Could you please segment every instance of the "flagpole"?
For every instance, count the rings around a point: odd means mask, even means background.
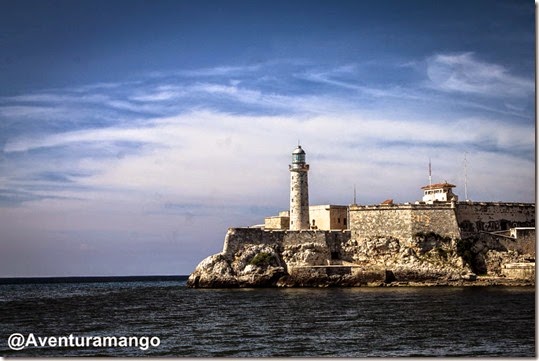
[[[432,177],[431,164],[431,160],[429,157],[429,188],[432,187]]]
[[[465,178],[464,183],[465,196],[465,200],[468,201],[467,183],[467,153],[469,152],[465,152],[464,161],[464,173]]]

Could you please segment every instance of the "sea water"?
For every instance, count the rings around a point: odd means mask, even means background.
[[[148,282],[98,282],[10,284],[0,285],[0,356],[175,356],[202,357],[223,356],[230,357],[337,356],[342,357],[389,356],[535,356],[535,289],[518,287],[420,287],[255,289],[190,289],[185,287],[185,281],[154,281]],[[19,351],[9,349],[7,341],[12,333],[45,337],[77,336],[158,337],[160,345],[143,350],[139,347],[43,347],[31,345]]]

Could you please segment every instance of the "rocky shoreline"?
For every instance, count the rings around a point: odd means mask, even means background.
[[[235,277],[226,276],[222,277],[215,274],[203,274],[199,271],[191,274],[187,282],[187,286],[193,288],[318,288],[357,287],[488,287],[535,287],[535,280],[509,279],[504,277],[482,276],[477,276],[473,273],[469,273],[456,277],[449,278],[447,277],[423,279],[410,277],[405,281],[396,279],[392,271],[373,271],[352,275],[325,275],[318,273],[302,274],[294,273],[294,275],[287,274],[282,267],[269,267],[269,269],[261,270],[247,269],[248,273],[244,272],[241,276]]]
[[[452,239],[434,234],[419,234],[407,241],[389,237],[376,237],[357,241],[349,238],[344,232],[340,240],[331,244],[334,234],[319,232],[275,233],[259,230],[231,228],[226,234],[223,251],[201,261],[187,281],[187,286],[194,288],[242,288],[265,287],[415,287],[452,286],[457,287],[480,286],[535,286],[535,262],[521,263],[532,255],[515,251],[502,251],[498,244],[486,244],[480,238],[475,242]],[[486,265],[487,275],[475,275],[473,261],[479,259]],[[512,277],[508,277],[506,270],[507,264],[513,267]],[[480,251],[475,252],[479,245]]]
[[[535,287],[535,282],[524,280],[516,280],[497,277],[483,277],[479,276],[475,281],[462,280],[458,281],[414,282],[396,282],[388,284],[373,284],[368,286],[387,287]]]

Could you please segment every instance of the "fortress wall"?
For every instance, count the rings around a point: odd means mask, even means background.
[[[350,231],[323,231],[315,230],[287,231],[277,230],[279,231],[269,231],[258,228],[229,228],[225,239],[222,253],[230,255],[236,254],[242,247],[253,245],[267,245],[276,246],[280,248],[287,246],[295,246],[308,243],[313,243],[318,245],[323,248],[327,248],[328,252],[338,252],[342,244],[346,242],[350,239]]]
[[[535,227],[535,204],[525,203],[505,203],[483,202],[457,202],[456,207],[457,220],[463,238],[473,235],[475,233],[483,231],[488,232],[502,231],[517,227]]]
[[[484,246],[485,250],[511,251],[516,252],[523,255],[528,255],[535,258],[535,251],[536,253],[535,244],[536,242],[534,229],[533,231],[533,237],[520,237],[516,239],[510,237],[487,233],[481,233],[478,238]],[[476,245],[476,248],[481,246]]]
[[[450,204],[442,204],[444,205],[414,206],[412,208],[412,235],[419,233],[426,233],[433,232],[445,237],[456,239],[460,238],[460,234],[454,207],[452,209]]]
[[[259,228],[229,228],[226,234],[222,254],[233,255],[246,245],[261,245],[265,244],[270,245],[282,245],[283,239],[286,231],[265,231]]]
[[[292,231],[286,232],[283,242],[283,247],[284,251],[283,256],[287,265],[288,272],[292,274],[291,266],[320,266],[327,265],[329,260],[331,259],[331,254],[326,241],[326,231],[306,230],[302,230],[300,231]]]
[[[322,246],[326,246],[326,231],[308,230],[301,230],[299,231],[289,231],[285,233],[283,240],[283,246],[288,246],[299,245],[305,243],[314,243]]]
[[[411,237],[412,227],[412,223],[411,219],[412,215],[411,208],[407,206],[392,205],[356,206],[352,205],[349,210],[351,238],[356,240],[375,237],[392,237],[400,239],[405,239]]]
[[[521,247],[518,251],[522,253],[527,253],[535,255],[536,251],[536,233],[535,228],[531,229],[516,229],[516,236]]]
[[[351,236],[351,232],[348,230],[341,231],[326,231],[326,242],[332,255],[339,255],[338,258],[342,258],[340,256],[342,252],[342,245],[350,240]],[[332,256],[332,258],[336,258],[334,257]]]
[[[425,233],[434,232],[444,237],[459,238],[460,234],[454,210],[450,204],[418,205],[406,204],[396,205],[356,206],[350,206],[350,217],[351,235],[352,239],[360,239],[376,237],[394,237],[402,240],[411,238],[418,233]]]

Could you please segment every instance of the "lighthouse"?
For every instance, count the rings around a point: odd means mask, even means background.
[[[289,167],[291,178],[290,205],[290,230],[310,229],[309,216],[308,180],[308,174],[309,166],[306,162],[306,153],[299,144],[298,146],[292,153],[292,163]]]

